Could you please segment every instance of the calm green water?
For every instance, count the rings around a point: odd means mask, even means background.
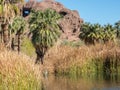
[[[90,76],[85,76],[84,78],[82,77],[75,77],[61,76],[57,77],[59,76],[49,75],[48,77],[44,77],[42,84],[42,90],[120,90],[120,76],[115,75],[102,77],[100,76],[95,77],[94,75],[94,77]]]

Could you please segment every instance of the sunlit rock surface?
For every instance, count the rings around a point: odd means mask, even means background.
[[[43,0],[39,2],[38,2],[35,0],[29,0],[29,2],[27,2],[24,6],[24,8],[26,8],[38,10],[44,10],[50,8],[56,11],[62,15],[63,15],[63,17],[60,21],[59,25],[62,33],[61,38],[62,39],[67,39],[71,41],[72,41],[76,40],[75,41],[79,39],[78,37],[79,35],[81,24],[83,21],[80,17],[78,12],[76,10],[72,10],[68,9],[63,5],[60,3],[53,0]]]

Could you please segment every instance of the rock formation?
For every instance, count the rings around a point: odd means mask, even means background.
[[[30,9],[32,8],[36,10],[44,10],[48,8],[54,9],[56,11],[62,15],[63,15],[63,17],[60,21],[60,25],[59,23],[60,28],[63,33],[61,36],[62,39],[67,39],[71,41],[80,39],[78,38],[80,30],[81,24],[83,21],[80,17],[78,12],[75,10],[71,10],[66,8],[60,3],[53,0],[42,0],[41,2],[37,2],[34,0],[30,0],[29,3],[28,1],[24,7],[25,8],[30,8]]]

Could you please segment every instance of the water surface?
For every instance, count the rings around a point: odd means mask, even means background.
[[[42,84],[43,84],[42,86],[42,90],[120,90],[120,79],[117,75],[117,77],[111,77],[107,76],[103,78],[104,77],[99,77],[95,78],[91,77],[88,76],[83,78],[84,77],[78,77],[80,78],[73,77],[59,76],[49,75],[49,76],[44,78]]]

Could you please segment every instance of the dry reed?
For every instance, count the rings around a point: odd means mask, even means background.
[[[40,87],[39,83],[40,85],[40,72],[38,67],[34,65],[34,63],[29,57],[22,54],[17,55],[19,54],[16,52],[6,50],[4,47],[0,46],[0,90],[36,90]]]
[[[46,62],[48,61],[49,63],[53,63],[54,67],[54,71],[59,72],[66,72],[68,71],[69,73],[70,68],[76,66],[74,67],[78,67],[84,69],[86,70],[83,70],[83,72],[88,70],[85,69],[87,66],[87,69],[91,68],[91,62],[98,62],[99,65],[99,61],[103,63],[102,64],[106,62],[106,58],[113,59],[113,62],[117,60],[118,65],[117,63],[118,67],[120,63],[120,49],[119,45],[116,45],[112,43],[107,43],[109,44],[99,44],[87,46],[83,45],[85,46],[78,47],[64,46],[66,45],[62,46],[56,46],[51,49],[48,53],[48,57],[46,57]]]

